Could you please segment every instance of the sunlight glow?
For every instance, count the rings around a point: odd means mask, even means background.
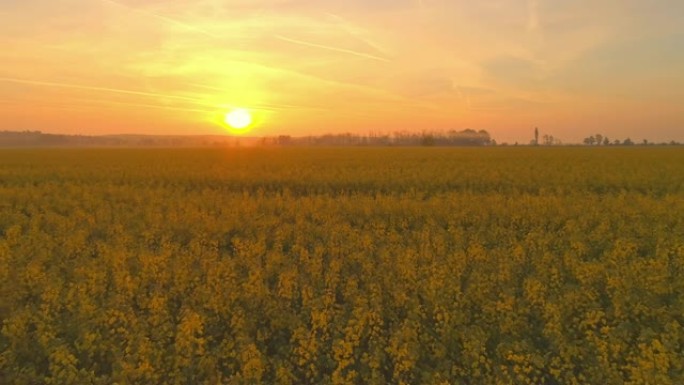
[[[248,110],[239,108],[240,109],[235,109],[229,112],[225,115],[225,123],[229,125],[232,128],[238,130],[243,130],[247,128],[251,125],[252,121],[252,116]]]

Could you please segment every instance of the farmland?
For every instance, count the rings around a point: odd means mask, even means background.
[[[680,148],[355,148],[107,149],[0,150],[0,384],[64,383],[408,384],[684,384],[684,151]]]

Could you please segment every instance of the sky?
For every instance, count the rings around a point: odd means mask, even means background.
[[[488,130],[496,141],[529,143],[535,129],[571,144],[597,132],[612,139],[684,140],[684,0],[481,0],[43,0],[0,0],[0,130],[35,130],[73,134],[220,134],[229,132],[222,117],[234,108],[247,108],[255,118],[249,135],[304,135],[345,132],[387,134],[399,131]]]

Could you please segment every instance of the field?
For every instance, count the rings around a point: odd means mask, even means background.
[[[0,383],[5,384],[220,384],[683,384],[684,372],[684,151],[680,148],[507,148],[339,148],[335,149],[271,148],[172,150],[101,149],[65,150],[1,150],[0,156]]]

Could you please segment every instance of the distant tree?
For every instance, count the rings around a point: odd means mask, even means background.
[[[584,144],[591,146],[595,144],[596,142],[596,138],[594,136],[590,136],[590,137],[585,138],[583,142],[584,142]]]
[[[423,134],[422,138],[421,139],[421,145],[424,146],[434,146],[435,144],[435,138],[433,135],[429,134]]]
[[[608,137],[604,137],[603,141],[603,145],[605,146],[609,146],[611,143]]]
[[[596,145],[601,145],[603,141],[603,136],[600,134],[596,134],[595,137]]]
[[[548,135],[546,134],[542,136],[543,141],[543,145],[548,146],[558,144],[559,141],[552,135]]]
[[[279,145],[283,146],[288,145],[292,144],[292,140],[291,136],[287,135],[280,135],[277,140]]]
[[[649,144],[648,140],[647,139],[643,139],[642,145],[643,144],[645,146]]]
[[[535,131],[534,133],[535,137],[534,141],[534,145],[538,145],[539,143],[539,131],[537,127],[535,127]]]
[[[486,130],[479,130],[478,133],[478,141],[480,145],[487,145],[491,144],[492,140],[493,140],[490,135]]]
[[[630,146],[635,144],[634,143],[630,138],[626,138],[623,142],[622,144],[626,146]]]
[[[621,143],[619,139],[615,139],[613,142],[613,145],[619,146]]]

